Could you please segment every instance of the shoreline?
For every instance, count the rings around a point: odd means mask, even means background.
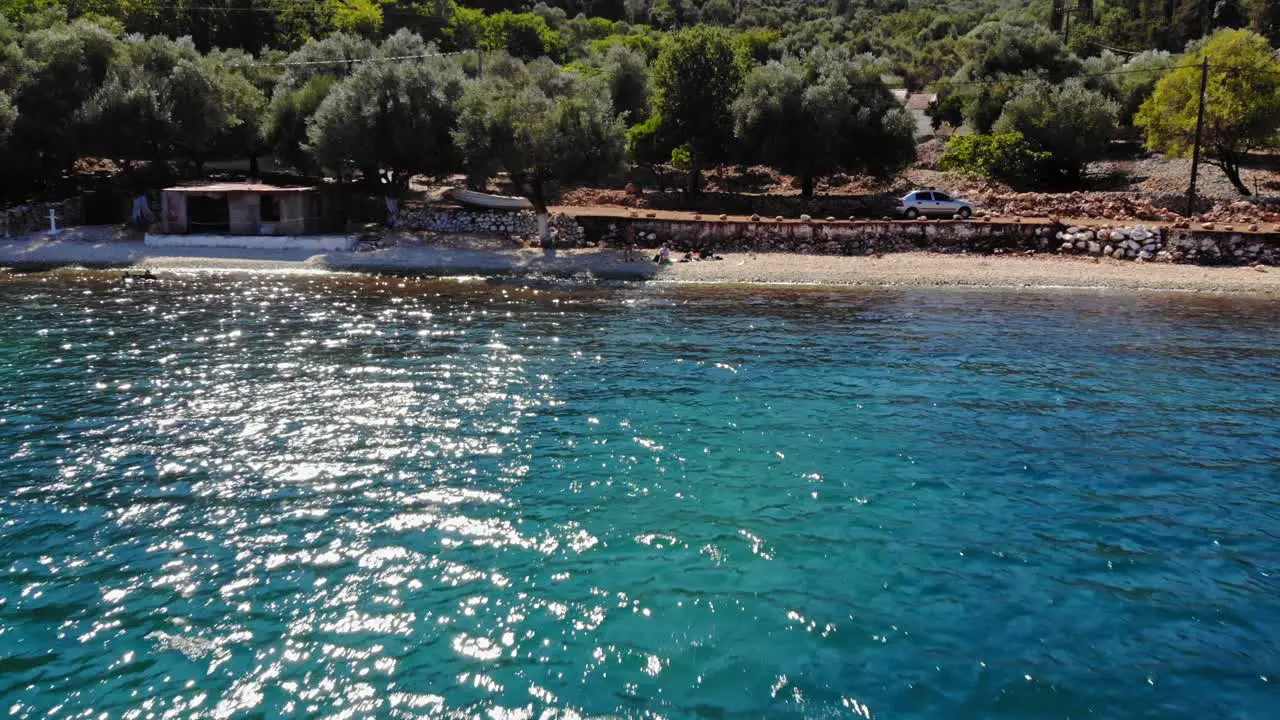
[[[680,263],[660,267],[646,260],[624,262],[620,252],[610,249],[563,250],[550,259],[539,250],[467,250],[421,247],[403,247],[369,251],[323,253],[189,248],[174,250],[147,248],[142,243],[115,240],[100,242],[39,236],[35,239],[0,241],[0,266],[23,272],[82,267],[91,270],[151,270],[159,272],[345,272],[432,277],[477,277],[550,278],[615,281],[644,281],[663,286],[761,286],[833,288],[913,287],[926,288],[1159,291],[1246,295],[1280,299],[1280,268],[1222,267],[1100,260],[1052,255],[982,255],[911,252],[886,254],[878,257],[748,253],[724,254],[724,260]]]

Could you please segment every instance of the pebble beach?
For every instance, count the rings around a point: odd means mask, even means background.
[[[361,252],[317,253],[185,248],[179,251],[148,248],[139,242],[38,238],[0,242],[0,267],[39,269],[62,267],[149,269],[157,271],[342,271],[456,276],[485,275],[572,277],[705,284],[777,284],[831,286],[977,287],[1000,288],[1096,288],[1253,294],[1280,297],[1280,270],[1268,267],[1211,267],[1041,255],[960,255],[908,252],[869,258],[790,254],[727,254],[719,261],[678,263],[660,267],[648,261],[644,250],[631,262],[614,250],[589,249],[561,251],[552,259],[539,250],[472,250],[406,247]]]

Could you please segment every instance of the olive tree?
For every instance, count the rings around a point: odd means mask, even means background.
[[[401,196],[407,191],[410,179],[417,174],[437,175],[455,169],[457,162],[451,135],[457,119],[457,107],[463,91],[463,74],[457,64],[445,58],[428,58],[411,62],[364,64],[354,75],[336,84],[319,105],[307,125],[309,148],[322,166],[344,175],[351,169],[360,169],[367,179],[377,178],[389,196]]]
[[[1050,154],[1047,167],[1065,181],[1079,183],[1086,163],[1104,156],[1108,145],[1117,132],[1119,105],[1100,93],[1086,88],[1081,80],[1074,79],[1057,86],[1042,81],[1024,86],[1008,101],[993,128],[996,133],[1019,133],[1033,146]]]
[[[676,32],[666,38],[651,73],[655,96],[654,109],[666,126],[665,136],[678,145],[686,145],[690,156],[691,166],[689,191],[694,194],[699,190],[700,170],[705,164],[724,158],[732,144],[734,129],[733,105],[742,89],[744,73],[730,34],[721,28],[698,26]]]
[[[366,60],[374,56],[378,50],[372,43],[356,36],[338,33],[319,41],[310,42],[287,57],[284,71],[277,78],[264,121],[264,139],[271,152],[279,160],[298,169],[310,169],[316,159],[308,148],[307,124],[338,81],[351,75]]]
[[[802,61],[793,59],[759,66],[748,75],[745,90],[734,106],[737,137],[748,156],[800,177],[803,197],[811,197],[816,179],[838,171],[861,171],[885,176],[902,168],[914,158],[914,122],[898,105],[871,65],[838,52],[819,52]]]
[[[220,145],[233,133],[253,132],[252,124],[259,121],[265,98],[245,77],[210,58],[180,60],[169,75],[160,82],[158,95],[168,132],[172,152],[191,161],[198,176],[202,175],[205,162],[216,154]]]
[[[81,106],[94,95],[105,80],[118,49],[119,39],[112,30],[92,22],[80,20],[70,24],[60,24],[30,33],[24,40],[21,73],[16,82],[13,97],[17,112],[12,138],[13,160],[7,169],[34,176],[55,176],[70,166],[77,156],[78,119]]]
[[[633,124],[642,122],[649,116],[649,72],[645,57],[640,51],[630,49],[620,44],[612,44],[605,52],[600,62],[604,78],[608,85],[613,108],[617,113]]]
[[[602,84],[563,71],[545,59],[523,66],[508,63],[506,72],[489,74],[471,83],[464,94],[456,137],[474,185],[503,169],[532,203],[540,218],[540,230],[544,235],[549,185],[555,182],[597,182],[620,169],[624,148],[624,125],[612,108],[607,89]]]
[[[1041,27],[997,21],[982,23],[965,35],[958,44],[963,64],[950,81],[941,86],[935,112],[935,122],[957,120],[952,113],[957,112],[974,132],[988,133],[1002,112],[1005,103],[1028,81],[1039,79],[1057,83],[1078,74],[1082,68],[1081,61],[1069,52],[1058,37]]]

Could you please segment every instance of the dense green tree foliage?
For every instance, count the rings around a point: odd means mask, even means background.
[[[1086,163],[1104,155],[1110,141],[1117,131],[1118,105],[1100,93],[1086,88],[1081,81],[1074,79],[1058,85],[1042,81],[1022,86],[1005,106],[993,129],[998,134],[1019,133],[1034,147],[1049,154],[1046,168],[1067,182],[1079,182]]]
[[[526,192],[543,200],[554,181],[606,177],[622,155],[639,166],[687,166],[693,190],[704,167],[719,162],[765,162],[797,176],[806,194],[822,176],[837,172],[890,174],[912,159],[912,123],[885,85],[938,94],[929,114],[977,135],[948,151],[952,168],[972,158],[982,175],[1074,183],[1115,133],[1143,134],[1151,148],[1177,155],[1189,152],[1187,122],[1194,122],[1195,71],[1183,67],[1211,54],[1208,157],[1236,181],[1243,154],[1276,141],[1272,42],[1277,34],[1278,0],[1039,0],[1031,5],[1000,0],[962,0],[939,7],[880,0],[436,0],[0,0],[0,189],[9,194],[51,191],[83,157],[110,158],[122,167],[198,174],[208,160],[274,158],[303,172],[336,174],[401,191],[414,173],[507,171]],[[1202,39],[1217,28],[1249,26],[1261,35],[1224,34]]]
[[[734,129],[732,106],[742,88],[743,68],[729,34],[722,29],[700,26],[677,32],[666,39],[653,68],[652,78],[655,92],[654,109],[664,119],[666,137],[674,144],[686,147],[691,157],[690,190],[697,192],[700,168],[707,163],[725,159],[730,148]]]
[[[1130,56],[1126,59],[1110,51],[1104,51],[1101,55],[1089,58],[1084,63],[1087,87],[1102,92],[1119,104],[1119,119],[1124,126],[1130,126],[1140,106],[1152,93],[1158,80],[1176,64],[1176,58],[1166,51],[1150,51]]]
[[[1044,175],[1046,166],[1052,159],[1048,152],[1038,150],[1019,133],[957,136],[951,138],[939,162],[941,168],[973,177],[999,181],[1015,185],[1024,185],[1040,182]]]
[[[413,174],[440,175],[457,166],[451,134],[457,120],[457,107],[463,91],[463,76],[458,64],[435,58],[412,63],[367,63],[348,78],[335,84],[307,123],[308,146],[321,165],[342,175],[357,168],[367,177],[378,177],[388,195],[403,195]],[[392,58],[403,52],[406,40],[422,40],[404,30],[384,43],[383,54]]]
[[[736,133],[747,159],[766,163],[800,177],[804,197],[812,195],[815,180],[838,171],[886,174],[898,171],[914,158],[914,122],[893,98],[872,63],[838,53],[818,52],[803,61],[791,59],[759,66],[746,78],[745,89],[734,105]]]
[[[525,65],[517,59],[504,59],[496,63],[485,77],[470,83],[462,100],[455,138],[473,182],[479,183],[503,169],[542,214],[546,211],[549,184],[556,182],[600,182],[620,169],[624,149],[624,125],[614,112],[608,91],[602,83],[565,72],[544,58]]]
[[[1058,38],[1040,26],[1012,24],[1003,22],[987,22],[973,29],[961,39],[958,46],[963,63],[951,80],[942,86],[938,103],[934,109],[936,121],[946,120],[955,124],[956,114],[973,129],[981,133],[989,132],[1003,110],[1005,104],[1020,86],[1037,79],[1057,83],[1082,71],[1081,61],[1067,50]]]
[[[1244,30],[1225,30],[1217,33],[1187,58],[1186,62],[1160,80],[1151,96],[1142,106],[1135,120],[1151,149],[1176,156],[1189,156],[1192,152],[1199,105],[1200,71],[1198,65],[1207,59],[1210,67],[1206,93],[1203,149],[1205,161],[1220,168],[1241,194],[1250,195],[1250,190],[1240,179],[1240,165],[1249,151],[1275,143],[1280,125],[1280,62],[1262,37]]]

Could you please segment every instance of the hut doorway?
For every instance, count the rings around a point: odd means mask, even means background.
[[[187,213],[190,232],[197,233],[230,233],[230,221],[229,204],[225,195],[204,196],[192,194],[187,196]]]

